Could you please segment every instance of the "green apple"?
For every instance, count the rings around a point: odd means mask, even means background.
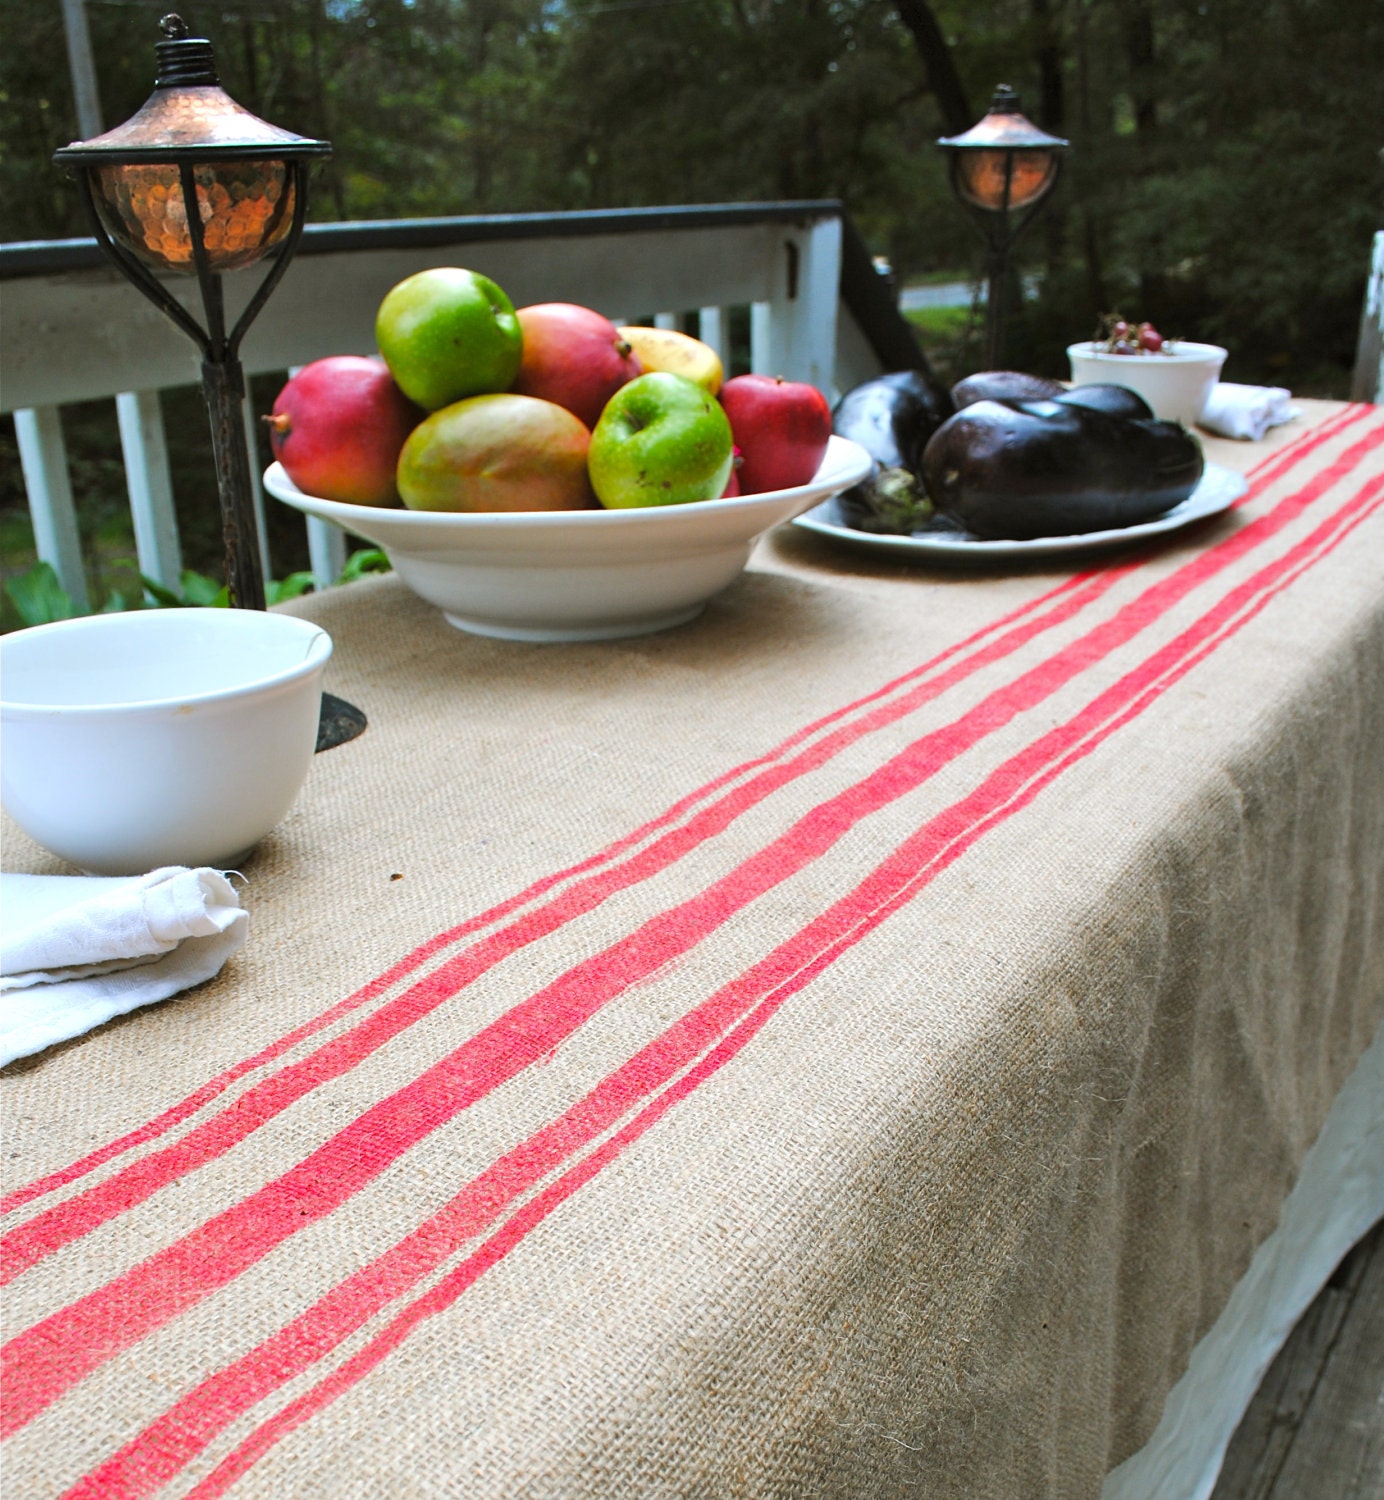
[[[482,274],[459,268],[441,267],[420,271],[394,286],[381,302],[376,319],[376,340],[395,382],[412,401],[431,411],[471,396],[508,390],[518,372],[522,355],[522,332],[512,303],[500,287]]]
[[[733,445],[730,423],[715,396],[682,375],[656,371],[639,377],[619,389],[607,404],[591,437],[589,463],[592,486],[605,508],[631,508],[686,503],[719,498],[725,489],[732,465]]]

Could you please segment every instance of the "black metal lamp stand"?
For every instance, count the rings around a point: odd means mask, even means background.
[[[264,609],[263,560],[258,557],[248,454],[241,415],[245,379],[238,352],[245,332],[283,275],[296,248],[306,216],[309,161],[330,155],[330,143],[292,135],[245,111],[220,89],[211,44],[189,36],[182,18],[168,14],[160,24],[165,39],[157,45],[158,72],[153,95],[132,119],[104,134],[57,151],[54,161],[73,170],[99,244],[130,282],[197,344],[202,356],[203,388],[209,411],[226,554],[226,582],[233,607]],[[221,273],[268,259],[269,268],[253,298],[228,333]],[[196,274],[206,321],[204,328],[152,273],[157,270]]]
[[[948,153],[951,188],[982,234],[986,245],[987,307],[985,325],[985,366],[993,370],[1001,365],[1004,338],[1009,257],[1013,243],[1043,205],[1057,180],[1068,141],[1042,132],[1021,113],[1019,97],[1006,85],[998,86],[987,116],[963,135],[940,139],[937,144]]]
[[[263,121],[238,105],[219,86],[211,43],[191,36],[182,18],[170,13],[159,22],[164,39],[156,45],[158,72],[153,93],[140,110],[121,126],[56,152],[54,162],[72,169],[99,245],[128,280],[197,345],[201,354],[203,391],[209,414],[225,553],[226,584],[232,608],[265,609],[264,560],[260,557],[253,506],[250,461],[242,417],[246,381],[238,353],[245,334],[284,274],[295,251],[306,219],[310,163],[331,154],[330,142],[304,138]],[[268,269],[239,318],[227,328],[222,274],[267,261]],[[319,749],[351,738],[366,726],[361,711],[325,694]],[[196,275],[205,327],[162,284],[155,272]]]
[[[253,506],[249,455],[242,417],[245,379],[238,352],[246,331],[287,269],[306,218],[308,173],[303,163],[287,163],[293,199],[289,232],[270,254],[273,260],[256,293],[228,333],[226,327],[222,274],[211,267],[199,214],[192,213],[187,220],[206,324],[203,328],[140,261],[110,235],[94,202],[90,165],[74,163],[77,182],[97,241],[130,282],[196,343],[202,355],[203,394],[209,414],[225,551],[226,579],[232,607],[265,609],[264,560],[260,558]],[[185,203],[197,201],[193,165],[183,160],[177,164]],[[216,160],[204,150],[198,154],[198,161]],[[55,160],[71,161],[61,151]]]

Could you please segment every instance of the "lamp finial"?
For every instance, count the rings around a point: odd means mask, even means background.
[[[160,21],[158,25],[164,39],[155,44],[157,64],[156,91],[176,87],[197,87],[216,86],[219,82],[212,45],[208,39],[190,37],[188,24],[176,13],[168,13]]]
[[[988,113],[1013,114],[1022,114],[1020,96],[1010,85],[1001,83],[996,87]]]

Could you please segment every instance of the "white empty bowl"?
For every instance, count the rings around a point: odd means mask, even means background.
[[[39,844],[92,874],[138,874],[169,864],[232,866],[284,817],[301,787],[314,754],[324,669],[333,645],[321,627],[290,616],[241,610],[191,607],[90,616],[23,630],[0,638],[0,722],[3,726],[0,799],[17,824]]]
[[[360,506],[317,498],[300,492],[277,462],[264,474],[265,487],[279,499],[308,514],[328,519],[382,547],[405,583],[459,628],[483,635],[537,642],[610,639],[649,633],[689,621],[743,570],[757,537],[864,478],[873,464],[856,443],[833,435],[818,474],[805,486],[736,498],[641,509],[489,513],[446,513]]]
[[[1171,354],[1114,355],[1092,341],[1068,346],[1073,385],[1116,384],[1134,390],[1150,405],[1156,417],[1189,425],[1198,420],[1226,359],[1227,351],[1219,346],[1178,340]]]

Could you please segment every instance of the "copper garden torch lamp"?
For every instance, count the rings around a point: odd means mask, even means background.
[[[948,154],[951,189],[979,227],[986,243],[987,301],[985,343],[986,368],[999,368],[1003,342],[1005,289],[1010,248],[1015,239],[1036,214],[1056,183],[1067,141],[1043,132],[1022,114],[1018,95],[1006,85],[998,86],[986,116],[966,133],[936,142]]]
[[[287,269],[305,222],[310,162],[330,155],[330,143],[304,138],[265,122],[235,103],[220,87],[210,42],[192,37],[180,16],[169,14],[162,19],[154,92],[142,108],[121,126],[56,152],[54,162],[72,169],[99,244],[127,278],[197,344],[202,356],[203,391],[210,415],[230,601],[235,608],[265,608],[264,575],[254,520],[249,457],[241,415],[245,384],[238,351],[246,331]],[[221,276],[264,262],[269,266],[246,308],[228,330]],[[155,273],[197,277],[205,326],[171,293]]]

